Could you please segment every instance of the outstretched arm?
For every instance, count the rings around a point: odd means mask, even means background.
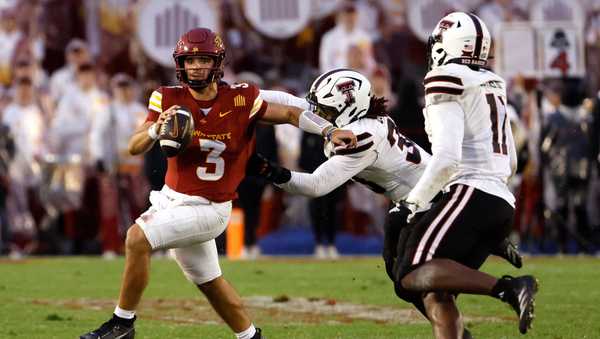
[[[335,128],[330,122],[307,110],[309,104],[304,100],[285,92],[277,91],[267,91],[261,90],[261,97],[270,104],[261,119],[262,122],[277,124],[282,124],[289,123],[309,133],[315,134],[319,134],[331,141],[336,145],[347,145],[353,148],[356,144],[356,136],[350,131]]]
[[[377,158],[377,153],[372,151],[358,159],[346,156],[334,156],[321,165],[312,173],[305,173],[292,171],[290,180],[283,184],[277,185],[281,188],[290,193],[306,195],[312,197],[318,197],[326,195],[352,178],[374,162]]]
[[[359,157],[348,155],[340,155],[334,156],[328,160],[311,173],[307,173],[291,171],[287,169],[269,161],[260,155],[254,155],[249,162],[247,173],[251,175],[259,175],[274,183],[281,188],[290,193],[299,194],[314,197],[324,196],[347,181],[351,179],[370,165],[377,159],[377,153],[374,151],[367,151]]]

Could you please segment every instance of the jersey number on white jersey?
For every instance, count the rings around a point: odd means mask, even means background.
[[[499,154],[508,155],[508,150],[505,131],[507,118],[506,107],[502,97],[489,93],[486,96],[486,100],[490,108],[490,114],[492,133],[492,142],[493,152]],[[497,105],[499,101],[500,105]]]
[[[399,133],[397,127],[391,118],[387,118],[388,133],[387,138],[392,148],[396,143],[402,152],[405,146],[407,148],[406,153],[406,160],[412,163],[417,164],[421,163],[421,157],[419,151],[412,141],[406,138]]]

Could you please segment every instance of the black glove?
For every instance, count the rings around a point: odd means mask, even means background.
[[[384,237],[383,256],[386,268],[386,271],[391,280],[394,281],[394,276],[393,269],[399,255],[403,255],[402,249],[399,249],[399,244],[401,231],[407,226],[407,218],[410,213],[410,210],[401,204],[395,204],[388,212],[388,214],[384,228]]]
[[[262,177],[273,183],[278,184],[283,184],[288,182],[291,178],[291,172],[286,168],[280,166],[272,162],[267,159],[262,155],[258,153],[254,153],[250,158],[247,164],[246,173],[248,175],[250,175]]]
[[[101,160],[97,160],[95,164],[95,168],[98,173],[106,173],[106,167],[103,161]]]

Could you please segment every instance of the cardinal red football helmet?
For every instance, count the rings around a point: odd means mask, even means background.
[[[206,87],[214,81],[218,81],[223,75],[223,61],[225,57],[225,47],[221,38],[218,34],[207,28],[195,28],[182,35],[176,45],[173,54],[176,67],[176,72],[178,80],[194,89],[202,89]],[[213,59],[214,63],[206,79],[202,80],[193,80],[189,79],[184,67],[184,59],[189,56],[207,56]]]

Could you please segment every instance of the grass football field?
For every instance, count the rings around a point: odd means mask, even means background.
[[[251,262],[222,260],[222,268],[227,279],[231,281],[243,297],[256,324],[261,326],[268,339],[317,338],[432,338],[430,326],[407,304],[396,298],[384,272],[381,261],[378,257],[357,258],[353,257],[335,261],[316,261],[300,258],[269,258]],[[105,261],[99,258],[72,257],[68,258],[37,258],[14,261],[0,259],[0,338],[78,338],[79,334],[96,327],[111,315],[117,295],[124,260]],[[525,336],[519,334],[515,316],[508,306],[488,297],[459,296],[459,305],[475,338],[600,338],[600,258],[565,257],[561,258],[527,258],[522,272],[536,274],[541,284],[536,303],[536,317],[533,330]],[[137,338],[235,338],[208,306],[203,296],[184,278],[175,262],[168,259],[153,260],[151,278],[136,322]],[[495,275],[522,273],[500,260],[492,260],[482,269]]]

